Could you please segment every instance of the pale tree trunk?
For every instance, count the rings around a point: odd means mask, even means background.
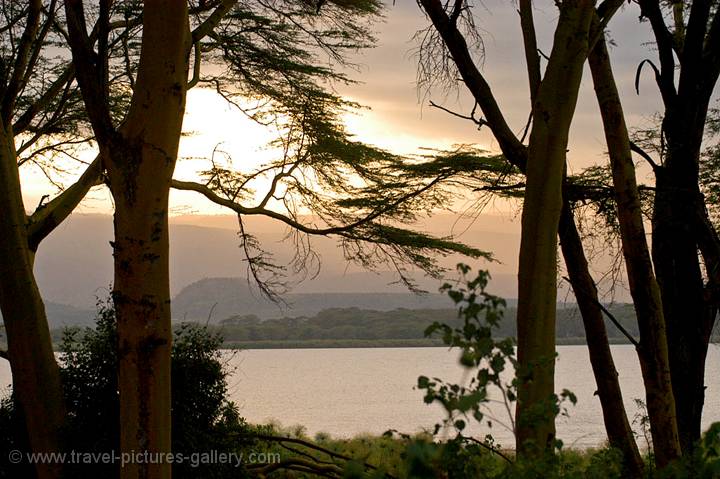
[[[118,319],[118,333],[121,451],[171,452],[171,435],[170,360],[172,333],[171,328],[169,276],[168,197],[177,154],[185,105],[189,32],[186,1],[146,2],[143,13],[143,34],[141,58],[131,108],[121,134],[127,150],[110,152],[109,179],[115,203],[114,226],[115,230],[114,253],[115,274],[113,296]],[[159,464],[126,466],[121,473],[122,478],[170,478],[171,466],[165,457]]]
[[[518,354],[520,383],[516,411],[516,446],[520,456],[529,456],[552,449],[555,437],[555,425],[552,407],[555,399],[554,392],[557,255],[557,235],[562,203],[562,185],[569,128],[574,112],[584,63],[587,56],[589,27],[594,11],[594,1],[578,1],[562,3],[551,55],[533,107],[533,125],[528,146],[527,179],[523,210],[518,280]]]
[[[6,329],[13,383],[13,391],[19,401],[24,416],[31,449],[35,452],[54,452],[60,450],[60,432],[65,416],[59,371],[54,355],[44,305],[33,274],[34,253],[29,249],[26,225],[27,218],[22,198],[12,128],[0,122],[0,204],[4,205],[0,219],[0,304]],[[36,470],[39,478],[59,478],[61,470],[60,464],[36,464]]]
[[[657,466],[663,467],[681,455],[671,378],[664,318],[661,296],[654,274],[644,228],[640,200],[631,153],[628,134],[604,39],[600,38],[589,57],[594,85],[602,117],[610,157],[623,251],[631,293],[635,307],[640,333],[638,352],[646,393],[646,399]]]
[[[623,453],[624,477],[642,478],[644,466],[625,408],[617,373],[609,344],[608,336],[595,284],[590,274],[587,261],[571,207],[567,201],[563,205],[559,226],[559,237],[567,271],[582,317],[591,364],[602,409],[602,413],[609,444]]]
[[[598,298],[596,287],[589,270],[580,235],[578,231],[570,202],[565,198],[560,218],[558,235],[569,278],[581,313],[593,372],[596,382],[609,444],[623,452],[623,472],[626,477],[641,477],[644,465],[628,420],[623,401],[617,373],[610,348],[602,310]],[[537,52],[537,45],[531,0],[520,0],[518,5],[524,42],[531,101],[534,105],[541,80],[540,56]],[[526,169],[526,158],[510,158],[508,159],[524,173]]]
[[[120,397],[120,446],[123,453],[146,455],[120,469],[122,478],[170,478],[172,469],[167,454],[171,452],[170,354],[172,341],[169,282],[168,199],[181,133],[187,87],[188,59],[191,44],[187,2],[176,0],[159,0],[145,3],[143,9],[143,32],[140,60],[130,108],[121,128],[117,131],[112,125],[103,78],[106,74],[101,65],[93,61],[94,53],[88,43],[82,3],[74,0],[66,3],[70,40],[78,78],[87,110],[103,156],[115,205],[114,226],[114,281],[113,296],[118,322],[119,391]]]

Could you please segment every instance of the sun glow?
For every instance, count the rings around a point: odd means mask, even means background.
[[[282,158],[283,151],[268,145],[280,134],[276,129],[258,124],[211,89],[194,88],[188,92],[184,122],[174,178],[186,181],[203,181],[201,174],[215,166],[247,174],[254,172],[271,162]],[[341,116],[347,130],[355,139],[398,154],[411,155],[427,153],[427,148],[450,149],[460,141],[456,138],[432,137],[419,137],[394,122],[385,120],[384,113],[388,106],[380,104],[377,111],[366,109],[347,112]],[[31,208],[38,204],[44,195],[54,196],[59,189],[53,183],[68,186],[83,172],[84,164],[64,158],[56,158],[62,173],[51,173],[46,176],[39,168],[28,165],[21,169],[26,207]],[[206,214],[229,214],[228,210],[211,202],[195,192],[172,190],[170,200],[170,214],[174,215],[191,213]],[[103,187],[97,187],[90,192],[79,208],[78,212],[111,213],[113,208],[109,192]],[[254,206],[264,197],[270,186],[271,176],[262,175],[248,183],[248,189],[252,191],[244,206]],[[78,151],[77,156],[82,162],[91,162],[98,152],[92,144]]]

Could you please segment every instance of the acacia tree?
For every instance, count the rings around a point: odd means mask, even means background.
[[[133,94],[127,113],[116,116],[111,115],[106,48],[116,39],[109,26],[119,22],[110,2],[101,3],[98,13],[98,50],[94,51],[82,2],[66,2],[67,32],[86,109],[94,131],[115,203],[115,279],[113,295],[118,316],[121,410],[121,447],[125,450],[169,451],[168,399],[169,299],[167,263],[167,197],[170,186],[194,190],[236,211],[252,274],[269,265],[263,252],[251,254],[257,246],[243,228],[243,215],[261,214],[279,219],[303,234],[340,235],[348,254],[369,267],[382,260],[397,265],[404,279],[400,264],[410,262],[432,273],[438,270],[426,253],[459,251],[474,256],[484,255],[479,250],[404,230],[386,220],[411,221],[419,208],[430,208],[445,198],[440,183],[457,173],[457,167],[428,168],[425,163],[407,161],[348,139],[333,111],[347,104],[314,84],[318,78],[344,79],[328,68],[308,63],[315,58],[302,48],[320,48],[341,59],[341,52],[365,42],[368,33],[350,16],[376,15],[379,5],[374,2],[333,3],[322,10],[303,5],[281,8],[274,3],[261,3],[255,8],[229,1],[213,3],[214,10],[189,31],[186,13],[162,17],[160,5],[143,9],[143,44],[134,81],[132,59],[126,54],[126,68]],[[207,82],[241,109],[242,99],[260,100],[263,106],[243,109],[258,122],[285,116],[282,159],[257,172],[241,174],[213,165],[204,184],[171,180],[179,141],[185,88]],[[274,172],[271,188],[257,206],[241,206],[241,200],[248,198],[247,186],[254,178]],[[292,203],[298,201],[320,216],[323,225],[301,223]],[[128,476],[146,473],[161,476],[169,473],[167,463],[123,469]],[[228,74],[202,76],[200,59],[228,67]],[[194,47],[193,77],[186,84],[188,56]],[[283,202],[287,213],[279,213],[268,205],[273,201]],[[352,186],[359,176],[364,186]],[[369,251],[362,247],[365,241],[373,245]]]
[[[167,203],[182,127],[191,41],[186,2],[152,2],[144,5],[141,55],[130,108],[121,127],[114,126],[108,103],[106,56],[104,49],[109,37],[110,2],[101,2],[99,11],[100,39],[98,53],[94,51],[88,35],[82,2],[69,0],[65,3],[69,39],[78,81],[108,177],[108,184],[115,203],[114,277],[113,300],[118,318],[118,337],[120,413],[120,446],[122,451],[146,451],[157,454],[170,453],[170,360],[171,342]],[[122,477],[170,477],[170,464],[162,459],[156,462],[129,465],[122,469]]]
[[[616,87],[604,38],[600,38],[594,48],[589,58],[597,99],[599,104],[610,158],[620,234],[629,283],[640,331],[640,342],[636,346],[646,389],[647,405],[656,459],[659,466],[665,466],[681,455],[666,336],[665,321],[659,287],[655,277],[645,234],[640,195],[636,179],[629,138],[619,95]]]
[[[698,1],[664,1],[638,0],[641,17],[648,21],[654,35],[659,65],[647,60],[652,69],[663,103],[662,123],[659,134],[658,156],[654,158],[638,145],[636,149],[652,164],[656,185],[652,222],[652,257],[662,297],[673,387],[676,401],[678,428],[683,451],[689,451],[700,437],[702,408],[704,401],[704,378],[707,350],[718,309],[718,286],[720,282],[720,241],[708,214],[708,209],[701,190],[700,170],[703,133],[707,120],[709,103],[720,74],[720,2],[708,0]]]
[[[53,168],[45,156],[56,151],[71,155],[73,146],[87,141],[87,125],[83,123],[77,90],[72,83],[74,72],[72,67],[48,51],[62,38],[55,29],[57,2],[30,1],[25,6],[15,2],[2,2],[2,21],[0,49],[0,202],[4,212],[0,220],[0,304],[7,333],[8,350],[6,356],[10,361],[15,394],[24,413],[30,445],[36,451],[51,452],[60,450],[59,439],[64,413],[59,373],[53,352],[44,306],[33,272],[34,256],[40,243],[69,213],[86,193],[99,179],[99,162],[94,162],[74,185],[48,203],[41,203],[33,214],[29,214],[23,201],[19,170],[21,166],[37,165],[43,168]],[[50,463],[36,465],[38,477],[59,477],[59,466]],[[44,141],[51,132],[53,141]]]
[[[547,204],[542,196],[543,188],[536,188],[534,194],[544,201],[531,207],[540,210],[550,204],[548,223],[556,225],[551,237],[543,237],[545,259],[543,272],[546,283],[531,282],[530,268],[541,265],[528,254],[524,255],[519,292],[525,298],[523,312],[518,318],[519,354],[526,370],[532,367],[534,376],[543,377],[544,381],[525,381],[522,401],[518,401],[518,414],[533,417],[532,409],[552,401],[552,381],[554,361],[555,255],[555,238],[559,222],[562,247],[568,268],[587,330],[593,368],[598,384],[610,441],[624,452],[628,471],[637,476],[642,465],[622,403],[617,376],[607,342],[607,337],[593,281],[588,269],[568,198],[562,203],[556,203],[558,191],[562,190],[565,147],[563,145],[559,180],[554,174],[545,194],[552,190],[553,201]],[[466,38],[477,39],[470,10],[465,2],[456,2],[445,10],[440,2],[420,2],[438,33],[426,32],[421,50],[421,65],[426,76],[441,75],[443,79],[454,78],[456,70],[485,116],[480,119],[470,116],[479,126],[487,125],[494,134],[506,159],[523,173],[528,173],[528,150],[508,126],[490,88],[472,59]],[[587,52],[589,23],[594,13],[592,6],[566,2],[563,28],[556,32],[555,45],[577,44],[577,51],[563,52],[561,47],[555,58],[564,58],[541,76],[530,1],[520,2],[520,15],[527,58],[533,117],[536,122],[539,114],[545,121],[529,139],[535,148],[552,145],[559,148],[567,139],[567,130],[574,106],[571,87],[569,101],[551,99],[552,95],[560,94],[556,68],[568,67],[578,75]],[[542,447],[555,436],[552,415],[541,415],[541,426],[518,428],[518,447],[529,438]],[[603,2],[598,10],[603,28],[619,6],[620,2]],[[525,217],[529,232],[547,224],[534,222],[541,211],[535,211],[536,215]],[[561,124],[553,125],[551,142],[545,142],[549,133],[545,119],[563,117]],[[530,294],[529,284],[546,284],[548,291],[536,296]],[[538,166],[551,153],[561,153],[554,150],[542,155],[540,149],[533,149]],[[547,293],[545,308],[531,306],[533,297],[538,298]],[[538,238],[526,236],[524,250],[528,251]],[[561,37],[575,28],[573,41]],[[450,54],[450,62],[443,49],[437,47],[439,39]],[[540,165],[532,176],[545,174]],[[461,21],[468,27],[464,36],[460,29]],[[535,317],[531,311],[543,311],[542,315]],[[497,183],[486,188],[497,191]]]

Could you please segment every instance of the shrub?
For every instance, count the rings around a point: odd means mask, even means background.
[[[239,414],[235,405],[226,399],[227,359],[220,350],[222,339],[218,334],[212,334],[204,327],[187,323],[175,329],[172,353],[172,452],[186,454],[208,452],[240,452],[250,444],[249,428]],[[65,330],[60,347],[60,365],[68,414],[66,426],[63,432],[63,445],[66,450],[93,453],[119,451],[119,401],[117,381],[116,322],[114,310],[109,303],[99,303],[95,328],[75,328]],[[0,462],[0,477],[31,477],[33,473],[26,464],[15,466],[4,462],[8,457],[5,452],[15,449],[28,451],[21,412],[12,397],[8,395],[0,404]],[[186,461],[181,464],[173,464],[173,478],[202,478],[244,477],[245,472],[230,464],[199,464]],[[67,477],[118,477],[119,464],[66,465]]]

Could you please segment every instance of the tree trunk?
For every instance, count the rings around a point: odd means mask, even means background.
[[[656,170],[656,190],[653,214],[653,260],[663,298],[664,311],[667,323],[667,336],[680,439],[683,451],[690,451],[700,437],[702,408],[704,401],[704,373],[708,345],[706,332],[714,322],[714,315],[709,314],[717,305],[705,300],[703,279],[698,250],[698,240],[707,217],[699,185],[699,159],[711,90],[699,81],[697,72],[684,63],[676,100],[666,110],[663,126],[667,147],[667,155],[664,165]]]
[[[145,3],[143,14],[143,35],[140,65],[130,110],[120,134],[123,140],[108,150],[110,187],[115,201],[114,227],[115,231],[114,252],[115,277],[113,295],[118,321],[118,333],[121,451],[147,453],[152,461],[124,466],[120,475],[124,478],[170,478],[171,466],[166,455],[171,449],[170,355],[172,338],[169,281],[168,199],[177,153],[184,112],[188,66],[189,32],[186,2],[159,1]]]
[[[623,467],[624,477],[638,478],[642,476],[644,467],[624,405],[617,372],[610,348],[602,310],[600,309],[596,286],[590,274],[581,239],[575,223],[574,216],[569,204],[565,201],[561,215],[559,229],[560,242],[569,278],[582,316],[592,369],[596,382],[609,444],[623,453]]]
[[[553,449],[555,436],[554,414],[552,408],[555,400],[554,383],[557,256],[557,235],[562,202],[562,185],[569,128],[576,104],[583,66],[587,55],[589,26],[594,10],[594,1],[579,1],[562,3],[551,55],[533,109],[534,120],[528,147],[527,182],[523,209],[518,281],[518,353],[520,385],[516,410],[516,448],[522,457]]]
[[[681,180],[684,175],[669,160],[656,174],[656,192],[653,215],[653,260],[663,298],[664,313],[667,320],[667,336],[680,439],[684,451],[690,451],[696,441],[700,438],[702,409],[704,401],[704,373],[708,343],[704,340],[707,318],[704,296],[704,286],[698,254],[696,226],[689,218],[694,218],[701,199],[696,178],[693,186]]]
[[[601,113],[611,164],[623,251],[631,293],[635,307],[640,333],[638,351],[646,392],[647,405],[656,461],[659,467],[663,467],[680,456],[680,448],[671,379],[663,307],[659,288],[654,275],[644,228],[640,200],[631,153],[628,134],[604,39],[600,38],[589,56],[594,86]]]
[[[33,273],[34,253],[29,249],[26,226],[27,218],[22,198],[13,135],[10,127],[0,123],[0,202],[3,206],[3,213],[0,217],[0,304],[6,329],[13,383],[13,390],[23,411],[31,449],[35,452],[56,452],[60,450],[59,436],[65,415],[59,370],[54,354],[44,306]],[[60,478],[61,468],[59,464],[36,464],[36,470],[39,478]]]

